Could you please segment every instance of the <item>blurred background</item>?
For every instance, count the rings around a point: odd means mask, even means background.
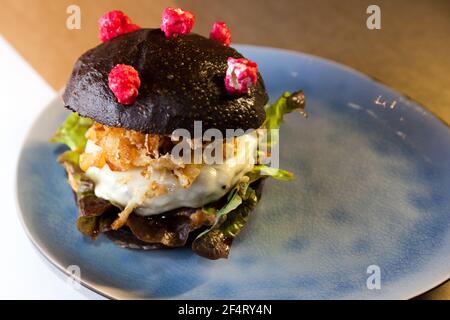
[[[213,22],[217,20],[224,20],[232,30],[233,42],[277,47],[301,51],[331,59],[350,66],[381,81],[421,103],[448,123],[450,122],[450,1],[446,0],[322,0],[318,1],[306,0],[226,0],[185,0],[181,1],[147,0],[0,0],[0,32],[54,89],[59,89],[63,86],[77,57],[86,50],[98,44],[97,20],[105,12],[114,8],[123,10],[140,26],[155,27],[159,26],[162,10],[169,5],[183,7],[196,13],[194,32],[207,35]],[[366,26],[366,9],[372,3],[381,7],[382,30],[369,30]],[[66,29],[67,6],[77,4],[81,10],[81,30]]]
[[[245,0],[185,0],[181,1],[145,0],[0,0],[0,36],[17,51],[55,91],[63,87],[78,56],[88,49],[98,44],[97,20],[104,12],[114,9],[124,10],[138,25],[149,27],[159,27],[162,9],[168,6],[182,7],[195,13],[197,21],[193,31],[207,36],[213,21],[224,20],[231,29],[234,43],[242,43],[283,48],[305,52],[327,58],[349,66],[373,77],[422,104],[446,123],[450,123],[450,0],[386,0],[382,1],[368,0]],[[366,9],[371,3],[381,7],[381,30],[369,30],[366,25],[367,14]],[[69,5],[78,5],[81,10],[81,29],[69,30],[65,25],[69,15],[66,11]],[[430,299],[450,299],[450,283],[419,297]]]

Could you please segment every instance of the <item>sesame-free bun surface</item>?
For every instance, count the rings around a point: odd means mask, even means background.
[[[63,95],[65,106],[70,109],[107,126],[124,128],[147,133],[169,135],[176,129],[186,129],[193,133],[194,121],[202,121],[203,130],[215,128],[225,133],[225,129],[245,129],[258,128],[265,119],[264,107],[268,100],[263,80],[258,72],[258,82],[247,94],[240,96],[230,96],[225,89],[224,82],[228,57],[241,58],[241,54],[231,47],[227,47],[218,42],[193,33],[166,40],[161,29],[140,29],[140,30],[119,36],[88,51],[80,57],[76,63]],[[119,104],[108,85],[108,74],[116,64],[125,64],[133,66],[139,73],[141,84],[136,102],[130,105]]]

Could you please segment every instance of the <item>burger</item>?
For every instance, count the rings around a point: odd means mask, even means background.
[[[268,105],[268,96],[256,63],[246,58],[230,46],[231,32],[224,22],[215,22],[208,38],[191,32],[195,19],[194,14],[179,8],[168,8],[164,11],[160,28],[148,29],[137,26],[123,12],[116,10],[106,13],[99,21],[101,44],[83,54],[76,62],[63,95],[64,106],[73,112],[58,129],[51,141],[64,144],[69,148],[59,155],[58,160],[66,170],[69,184],[74,193],[78,209],[77,228],[84,235],[94,239],[103,234],[121,247],[141,250],[164,249],[188,246],[199,255],[210,259],[227,258],[233,241],[247,222],[261,195],[264,179],[269,176],[282,180],[292,179],[292,173],[272,166],[265,162],[274,150],[276,132],[285,114],[294,110],[304,111],[304,97],[301,91],[283,94],[274,104]],[[206,152],[216,161],[206,161]]]

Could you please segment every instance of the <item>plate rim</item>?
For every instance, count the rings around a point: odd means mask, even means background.
[[[319,61],[326,64],[330,64],[344,71],[372,81],[380,85],[386,90],[397,93],[408,103],[413,103],[419,106],[423,110],[450,130],[450,124],[446,123],[442,118],[431,111],[422,103],[399,90],[392,88],[381,80],[375,77],[366,74],[349,66],[327,58],[299,51],[268,46],[263,46],[247,44],[236,44],[232,46],[239,50],[261,50],[274,53],[279,52]],[[14,199],[17,214],[22,228],[35,249],[49,262],[55,266],[61,273],[68,277],[73,277],[56,257],[50,252],[44,249],[37,239],[32,235],[25,222],[24,217],[19,198],[19,165],[23,158],[24,150],[24,146],[31,136],[31,131],[34,129],[36,122],[55,101],[60,99],[64,89],[60,89],[56,94],[35,117],[22,140],[20,149],[15,166],[15,177],[13,189],[15,194]],[[421,295],[429,292],[435,289],[450,280],[450,269],[444,280],[437,280],[428,287],[410,295],[401,297],[388,298],[394,300],[398,299],[405,300],[413,299]],[[105,298],[112,300],[119,300],[124,298],[114,296],[103,291],[93,284],[80,277],[76,279],[81,285]],[[144,299],[154,300],[158,298],[149,297]],[[369,300],[382,299],[384,297],[377,297]]]

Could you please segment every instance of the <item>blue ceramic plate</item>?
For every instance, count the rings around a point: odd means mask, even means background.
[[[111,298],[207,298],[302,299],[325,298],[347,299],[410,298],[426,291],[450,277],[450,129],[419,105],[362,74],[328,61],[307,55],[265,48],[239,46],[240,51],[259,64],[272,100],[286,90],[304,89],[307,99],[308,120],[297,114],[289,115],[281,131],[281,166],[296,173],[297,179],[293,182],[268,181],[262,198],[248,225],[233,246],[229,260],[210,261],[195,255],[188,249],[147,252],[124,250],[103,238],[94,242],[82,236],[75,228],[76,207],[63,170],[56,162],[60,147],[47,143],[49,138],[68,113],[58,98],[47,108],[33,126],[24,145],[18,169],[17,184],[18,199],[25,228],[31,239],[45,256],[62,270],[71,265],[78,265],[85,285]],[[368,267],[377,266],[381,273],[380,289],[367,289]]]

